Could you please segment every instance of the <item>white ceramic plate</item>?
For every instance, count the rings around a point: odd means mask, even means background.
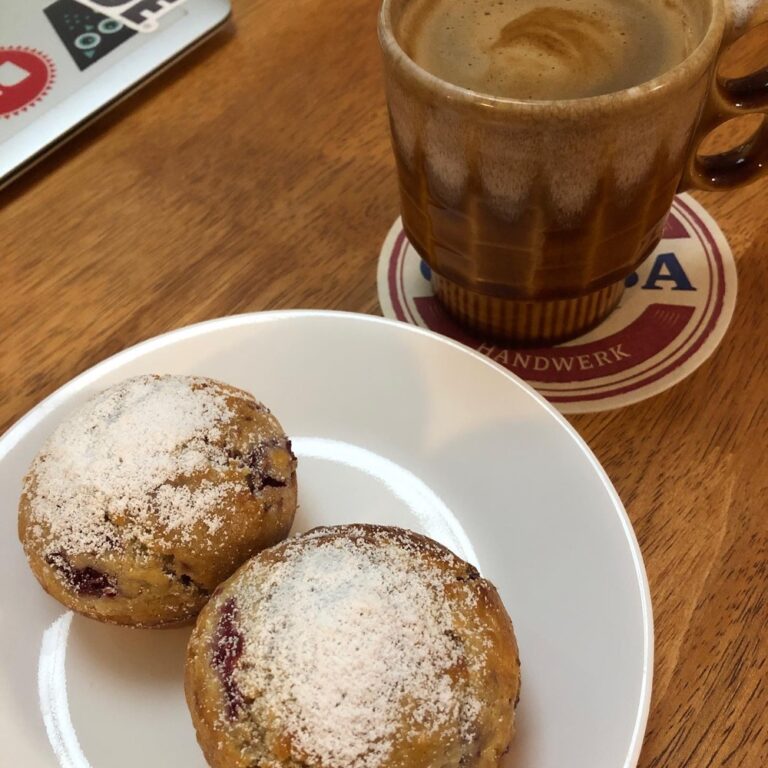
[[[504,768],[630,768],[636,765],[647,718],[651,688],[653,636],[649,589],[638,545],[619,498],[593,454],[557,412],[516,377],[463,346],[411,326],[362,315],[291,311],[226,318],[176,331],[131,348],[79,376],[35,408],[0,439],[0,762],[8,766],[86,768],[204,768],[182,695],[182,673],[187,630],[152,632],[111,627],[70,615],[42,592],[28,569],[16,536],[16,506],[24,472],[52,429],[92,393],[127,376],[151,372],[202,374],[251,390],[274,410],[293,439],[299,462],[300,507],[295,530],[326,523],[375,522],[402,525],[431,535],[473,562],[497,585],[516,626],[522,664],[522,687],[516,739]]]

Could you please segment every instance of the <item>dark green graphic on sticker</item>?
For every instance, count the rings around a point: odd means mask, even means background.
[[[77,0],[78,3],[97,12],[101,12],[135,30],[147,33],[156,31],[159,27],[159,20],[167,14],[179,7],[185,0]]]
[[[45,8],[44,12],[80,70],[84,70],[108,54],[137,33],[120,22],[91,10],[74,0],[58,0]]]

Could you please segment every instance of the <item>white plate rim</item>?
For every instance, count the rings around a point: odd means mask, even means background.
[[[650,711],[654,662],[654,625],[650,587],[641,551],[631,522],[618,494],[604,469],[585,441],[561,413],[527,383],[497,363],[473,349],[449,338],[423,328],[391,319],[367,314],[332,310],[291,309],[254,312],[227,316],[203,321],[166,332],[138,343],[119,352],[94,365],[70,380],[33,407],[10,427],[0,438],[0,463],[32,429],[70,397],[123,364],[139,358],[146,352],[161,349],[182,340],[203,336],[208,333],[237,327],[297,318],[331,318],[396,327],[398,331],[426,336],[435,342],[455,348],[495,370],[524,392],[557,421],[587,459],[610,497],[630,549],[639,589],[643,619],[643,673],[640,699],[628,753],[623,768],[634,768],[638,765]]]

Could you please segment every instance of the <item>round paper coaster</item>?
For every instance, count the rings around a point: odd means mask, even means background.
[[[530,383],[564,413],[582,413],[613,409],[635,403],[664,391],[696,370],[715,351],[732,319],[737,290],[737,277],[731,249],[715,221],[688,193],[676,197],[663,237],[655,252],[627,280],[627,288],[619,306],[596,330],[560,346],[521,350],[473,336],[454,322],[435,299],[430,282],[431,271],[408,241],[398,218],[384,242],[378,265],[378,293],[383,315],[436,331],[480,351]]]

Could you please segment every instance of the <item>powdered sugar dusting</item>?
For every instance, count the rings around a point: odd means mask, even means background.
[[[243,657],[233,679],[247,700],[253,701],[251,715],[255,722],[274,722],[278,732],[290,734],[292,757],[309,765],[352,768],[379,768],[402,737],[404,724],[429,735],[441,729],[468,737],[481,705],[457,672],[461,665],[482,663],[482,659],[467,658],[453,623],[451,607],[445,592],[448,581],[460,589],[450,565],[457,560],[441,549],[430,550],[430,559],[421,557],[408,538],[369,533],[367,537],[303,537],[288,545],[284,559],[267,567],[255,560],[238,595],[240,626],[245,642]],[[468,586],[464,591],[468,606],[475,596]]]
[[[207,479],[185,485],[178,481],[217,468],[227,468],[228,457],[222,448],[213,444],[221,435],[221,429],[232,417],[224,390],[211,380],[171,376],[142,376],[122,382],[95,396],[54,432],[34,464],[26,482],[32,522],[45,523],[49,529],[50,547],[73,553],[102,554],[127,537],[143,541],[149,517],[183,539],[191,525],[202,520],[213,533],[221,523],[212,512],[231,489],[232,483],[215,484]]]
[[[765,0],[728,0],[727,4],[729,7],[736,27],[739,28],[746,24],[758,7]]]

